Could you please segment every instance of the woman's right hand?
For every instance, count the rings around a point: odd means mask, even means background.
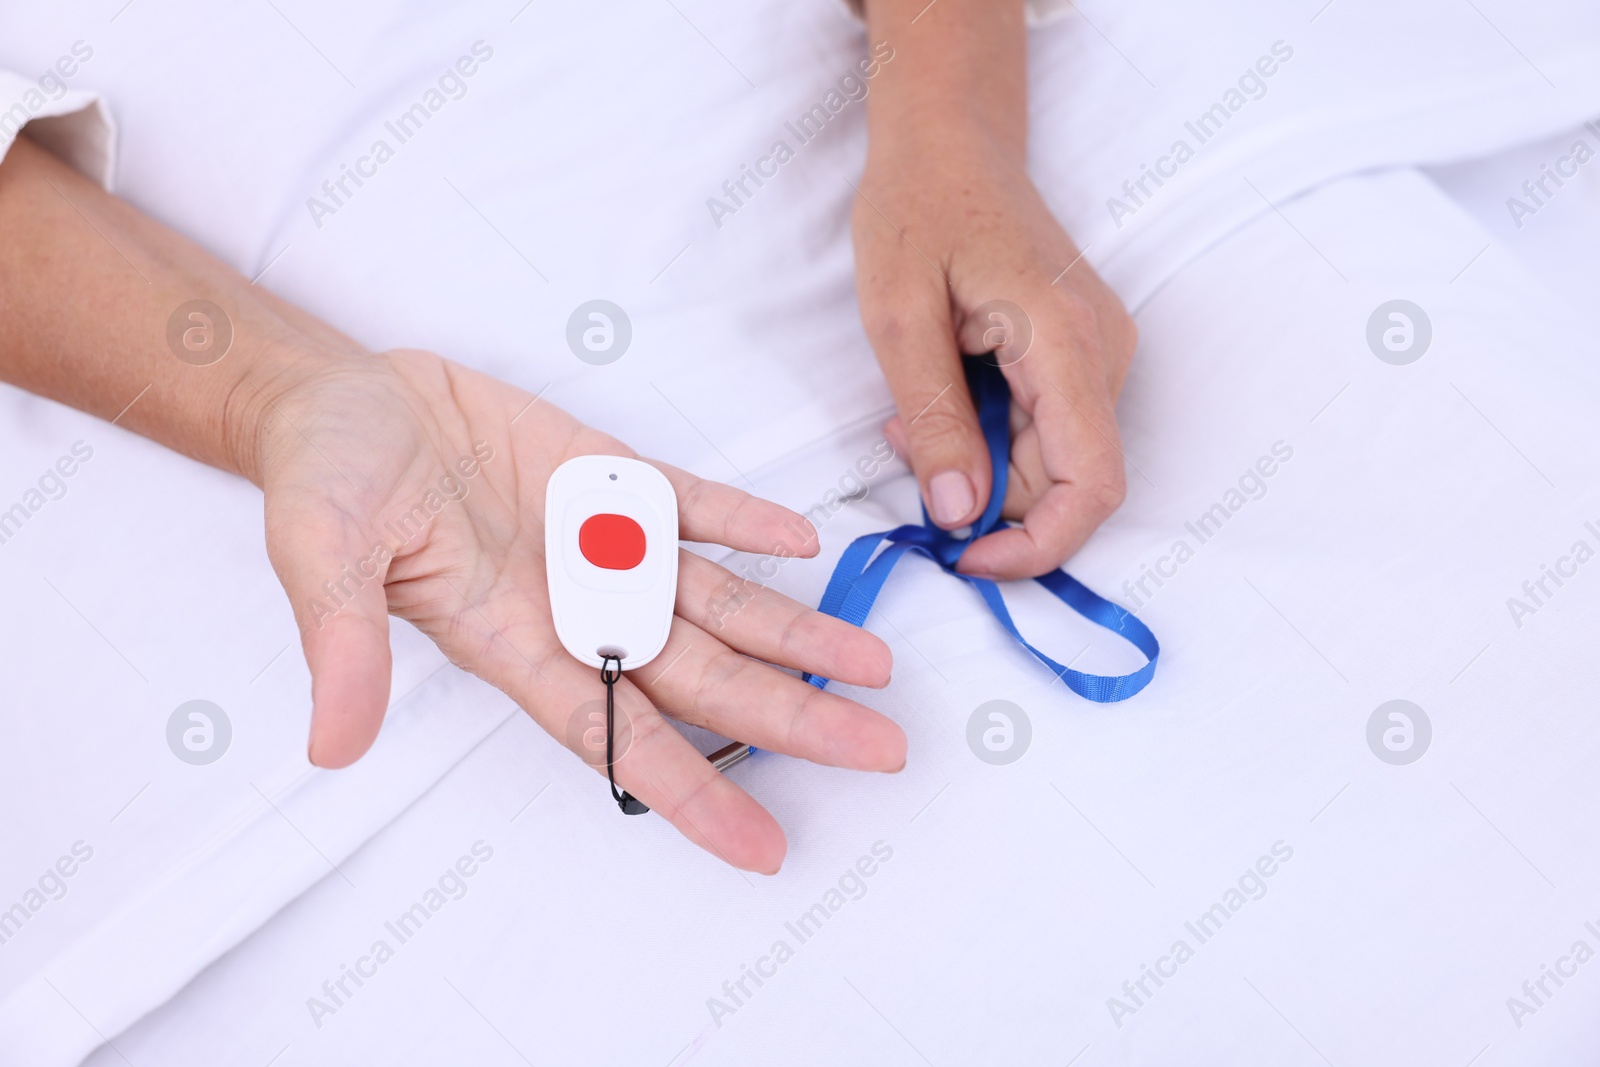
[[[328,768],[349,765],[372,745],[389,700],[388,614],[399,615],[429,635],[453,662],[506,692],[550,734],[605,772],[603,753],[583,744],[584,708],[604,695],[597,671],[569,656],[554,633],[545,577],[543,510],[547,477],[565,460],[583,454],[635,455],[625,445],[520,390],[424,351],[322,358],[261,394],[256,410],[256,465],[264,491],[269,555],[294,609],[313,682],[311,762]],[[785,854],[785,837],[770,813],[711,766],[664,718],[665,714],[756,746],[830,765],[873,771],[896,771],[906,762],[906,736],[893,721],[851,700],[812,687],[768,663],[869,687],[888,684],[890,651],[877,637],[768,590],[737,582],[724,568],[684,551],[671,638],[659,657],[617,683],[617,782],[692,839],[736,867],[775,873]],[[752,552],[811,557],[819,549],[815,531],[802,516],[738,490],[656,462],[677,491],[682,538]],[[610,802],[597,787],[596,807]]]
[[[421,351],[368,354],[355,341],[251,282],[22,137],[0,167],[0,379],[104,417],[203,462],[247,477],[264,488],[268,554],[292,603],[312,677],[311,760],[324,767],[347,766],[372,745],[390,698],[389,613],[406,618],[432,637],[451,660],[503,690],[550,732],[604,771],[604,759],[570,725],[604,695],[598,673],[567,655],[554,634],[544,569],[542,512],[547,478],[562,461],[581,454],[633,455],[626,446],[518,389]],[[878,638],[764,589],[753,588],[700,557],[684,553],[670,642],[655,661],[619,682],[619,783],[698,843],[737,867],[775,872],[784,856],[784,835],[769,814],[704,760],[662,717],[663,713],[774,751],[850,768],[893,772],[905,763],[906,737],[895,723],[845,698],[818,690],[760,660],[871,687],[888,683],[891,655]],[[682,537],[747,551],[812,556],[819,546],[807,521],[781,507],[658,464],[677,489]],[[225,319],[228,342],[208,360],[173,348],[172,318],[201,296]],[[397,537],[385,527],[421,506],[421,532]],[[594,804],[611,803],[598,784]]]

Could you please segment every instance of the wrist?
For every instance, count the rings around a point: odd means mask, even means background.
[[[869,37],[889,54],[867,100],[870,160],[910,160],[924,166],[937,163],[946,153],[995,152],[1018,164],[1025,164],[1027,131],[1026,36],[1021,0],[941,0],[934,6],[923,0],[866,0]]]
[[[910,110],[894,112],[873,125],[864,172],[868,180],[887,175],[900,182],[904,175],[915,172],[936,173],[948,170],[961,161],[979,159],[1026,171],[1026,135],[1004,123],[996,124],[986,122],[983,116],[955,109],[946,109],[933,113]]]
[[[284,435],[296,436],[298,432],[284,409],[314,381],[363,356],[357,352],[328,347],[287,329],[281,334],[264,338],[247,360],[241,361],[242,370],[229,387],[222,409],[221,439],[229,467],[258,486],[263,486],[266,466]]]

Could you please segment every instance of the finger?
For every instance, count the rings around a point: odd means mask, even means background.
[[[885,437],[896,455],[906,455],[909,451],[909,446],[902,421],[899,415],[894,415],[886,421],[883,428]]]
[[[876,271],[863,271],[858,278],[864,325],[894,397],[907,447],[906,453],[917,476],[925,505],[935,524],[949,529],[975,522],[987,500],[991,482],[988,453],[966,385],[954,332],[947,287],[920,262],[905,262],[893,278]]]
[[[1037,428],[1025,411],[1019,405],[1013,404],[1013,416],[1011,420],[1012,441],[1007,474],[1006,493],[1001,512],[1003,518],[1021,521],[1026,513],[1053,484],[1045,472]]]
[[[745,576],[738,576],[716,564],[688,552],[681,552],[676,613],[732,648],[754,658],[853,685],[881,688],[889,683],[893,657],[886,643],[870,632],[807,607]]]
[[[725,484],[701,478],[665,463],[649,461],[671,481],[679,502],[681,538],[689,541],[719,544],[740,551],[809,558],[817,554],[821,545],[814,527],[806,518],[787,508]]]
[[[537,594],[530,599],[515,592],[491,593],[479,600],[467,600],[460,584],[445,592],[463,602],[447,627],[435,637],[454,661],[511,696],[542,729],[605,776],[604,686],[597,669],[576,661],[562,649],[550,627],[548,608]],[[642,801],[695,843],[740,869],[772,873],[781,865],[786,846],[781,828],[760,805],[717,771],[662,716],[626,675],[615,686],[613,764],[617,785]],[[597,785],[595,803],[612,806],[603,784]]]
[[[365,754],[376,737],[388,704],[391,674],[388,613],[384,582],[387,564],[372,555],[373,544],[357,523],[329,504],[312,510],[274,505],[268,493],[267,542],[271,562],[291,602],[311,676],[313,708],[308,754],[311,764],[332,769],[347,766]]]
[[[614,765],[618,785],[674,825],[683,835],[736,868],[775,875],[786,853],[786,837],[777,822],[757,801],[721,773],[651,706],[636,685],[618,682],[619,707],[632,708],[631,741],[624,756]]]
[[[685,619],[677,618],[664,651],[652,665],[634,674],[634,681],[654,703],[674,717],[757,746],[822,764],[860,770],[887,772],[899,771],[905,765],[907,744],[904,730],[885,716],[837,694],[830,693],[736,653]]]
[[[975,541],[962,556],[957,568],[964,573],[1007,579],[1037,576],[1055,569],[1077,551],[1099,525],[1123,502],[1126,488],[1123,457],[1111,402],[1103,386],[1046,381],[1034,406],[1034,424],[1043,471],[1050,483],[1027,510],[1022,526],[999,530]],[[1076,390],[1078,397],[1069,396],[1068,388]]]
[[[1006,482],[1006,490],[1001,511],[1003,517],[1020,521],[1026,512],[1052,484],[1044,473],[1038,445],[1038,436],[1029,413],[1013,401],[1010,416],[1011,443]],[[896,415],[885,424],[884,431],[893,448],[904,450],[904,439],[899,419]]]
[[[736,868],[770,874],[779,870],[787,847],[783,831],[759,803],[723,775],[668,723],[628,676],[615,684],[613,767],[618,787],[633,795],[695,843]],[[503,672],[508,684],[502,686],[545,730],[579,754],[604,777],[603,729],[599,745],[590,750],[582,743],[585,731],[569,729],[575,715],[583,715],[585,707],[604,699],[604,688],[595,670],[561,652],[538,661],[538,678],[504,654],[486,677],[499,686],[494,676]],[[611,805],[610,796],[598,788],[595,802]]]

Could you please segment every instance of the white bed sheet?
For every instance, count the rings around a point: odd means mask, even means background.
[[[436,1063],[1262,1063],[1573,1063],[1596,1047],[1600,988],[1586,966],[1518,1028],[1505,1002],[1591,933],[1600,860],[1580,843],[1600,812],[1591,774],[1600,739],[1589,696],[1600,672],[1587,650],[1600,614],[1600,590],[1583,571],[1519,630],[1504,601],[1600,517],[1600,480],[1575,434],[1600,396],[1593,341],[1502,246],[1450,281],[1485,241],[1483,229],[1422,176],[1399,172],[1337,182],[1250,226],[1179,273],[1138,316],[1146,342],[1125,424],[1135,483],[1127,505],[1073,565],[1079,577],[1109,592],[1160,555],[1277,440],[1294,455],[1143,609],[1165,646],[1158,681],[1138,699],[1111,709],[1076,700],[1022,655],[967,594],[918,563],[890,582],[873,626],[896,650],[896,684],[873,701],[907,725],[912,759],[899,777],[862,777],[765,755],[733,771],[789,828],[791,859],[775,879],[746,878],[680,845],[665,824],[612,818],[591,773],[561,764],[530,777],[545,742],[514,718],[343,867],[352,884],[328,877],[91,1063]],[[1367,312],[1398,291],[1427,308],[1437,339],[1421,362],[1400,368],[1376,360],[1363,340]],[[818,500],[873,435],[866,429],[756,475],[791,504]],[[982,764],[966,746],[966,716],[995,698],[1016,701],[1033,722],[1032,748],[1007,768]],[[1416,701],[1432,719],[1432,745],[1418,763],[1391,767],[1367,749],[1367,717],[1395,697]],[[479,840],[494,850],[465,889],[404,946],[385,928]],[[1052,652],[1108,669],[1130,662],[1127,650],[1033,601],[1024,620]],[[824,528],[840,539],[894,522],[915,500],[905,474],[883,481]],[[1186,928],[1277,847],[1277,870],[1205,944]],[[1181,939],[1195,955],[1119,1025],[1107,1003]],[[804,942],[792,925],[876,847],[893,854]],[[396,954],[319,1025],[309,1002],[382,939]],[[781,942],[794,953],[740,1004],[723,989]],[[787,568],[777,581],[801,596],[819,592],[816,569]]]
[[[863,143],[859,105],[718,230],[703,203],[846,70],[863,45],[857,29],[829,3],[741,7],[633,4],[606,15],[571,6],[283,5],[216,16],[196,3],[96,11],[4,5],[0,66],[30,71],[87,34],[98,49],[80,84],[109,94],[122,129],[121,190],[138,204],[372,345],[425,344],[536,390],[653,453],[807,506],[839,476],[887,406],[851,301],[846,216]],[[1035,172],[1057,212],[1140,314],[1147,340],[1123,409],[1137,474],[1129,506],[1072,566],[1110,594],[1199,510],[1272,443],[1238,436],[1291,399],[1320,405],[1366,364],[1358,326],[1393,286],[1430,293],[1445,353],[1448,308],[1461,308],[1481,376],[1458,384],[1539,464],[1557,485],[1583,485],[1581,458],[1556,418],[1532,414],[1551,382],[1525,380],[1523,300],[1480,282],[1498,262],[1493,250],[1447,287],[1488,238],[1409,181],[1379,203],[1290,199],[1352,169],[1458,159],[1566,128],[1600,111],[1593,10],[1550,2],[1509,41],[1494,30],[1510,12],[1342,0],[1319,13],[1260,3],[1094,7],[1034,35]],[[651,853],[624,868],[680,885],[674,937],[700,934],[707,913],[742,924],[717,886],[742,886],[655,829],[627,832],[587,803],[585,772],[529,735],[505,699],[459,676],[414,634],[398,629],[396,707],[378,748],[358,771],[323,776],[304,765],[305,683],[289,616],[260,551],[259,503],[250,489],[79,414],[9,392],[0,464],[19,492],[72,441],[93,440],[97,459],[0,557],[6,599],[38,608],[2,621],[14,658],[5,708],[16,744],[4,783],[6,885],[14,897],[77,839],[97,841],[95,860],[0,953],[0,1049],[27,1063],[71,1063],[161,1001],[338,863],[340,887],[389,884],[381,842],[368,876],[344,860],[497,726],[520,741],[516,807],[547,781],[570,786],[571,842],[606,839]],[[1039,751],[1013,771],[1050,763],[1083,776],[1077,737],[1042,724],[1068,717],[1118,756],[1096,773],[1149,779],[1181,713],[1211,706],[1212,727],[1243,744],[1242,723],[1203,699],[1236,673],[1257,693],[1255,635],[1219,625],[1200,570],[1149,606],[1168,656],[1141,714],[1038,695],[1038,674],[968,605],[935,581],[928,604],[907,599],[935,576],[908,572],[884,607],[904,635],[895,690],[868,698],[906,720],[938,773],[940,734],[1003,680],[1036,715]],[[927,800],[913,771],[890,785],[767,759],[742,772],[792,829],[793,859],[778,892],[799,903],[870,846],[848,819],[895,829]],[[1105,201],[1279,39],[1297,55],[1175,182],[1119,230]],[[478,39],[496,49],[466,90],[321,228],[304,203]],[[240,733],[230,758],[199,774],[169,756],[160,733],[173,706],[197,695],[228,706]],[[609,369],[577,364],[560,340],[571,307],[599,294],[623,303],[636,323],[635,349]],[[1180,838],[1196,813],[1152,794],[1156,812],[1122,809],[1170,866],[1174,894],[1239,842]],[[1335,641],[1406,633],[1404,613],[1341,619],[1352,577],[1311,573],[1299,595]],[[1298,550],[1354,552],[1370,500],[1305,534],[1329,506],[1314,494],[1276,520]],[[1309,790],[1304,723],[1289,718],[1248,749]],[[909,487],[884,485],[879,513],[853,508],[825,532],[833,552],[849,534],[911,514]],[[911,869],[981,901],[952,835]],[[978,952],[974,941],[940,941],[938,914],[900,906],[892,918],[925,924],[924,948]],[[516,971],[517,981],[598,989],[600,970]],[[898,987],[932,1021],[956,1028],[961,1001]],[[1290,218],[1306,233],[1233,241],[1181,275],[1178,268],[1244,226],[1255,236]],[[1581,367],[1576,334],[1542,311],[1550,351]],[[1118,791],[1092,775],[1074,800],[1115,840],[1096,811]],[[651,1042],[680,1022],[641,1017],[609,1039]],[[1103,968],[1063,964],[1057,982],[1099,995]],[[1380,393],[1367,432],[1420,416]],[[1454,577],[1429,586],[1418,610],[1466,603]],[[826,575],[823,564],[787,568],[783,581],[814,597]],[[1391,220],[1399,247],[1339,214],[1358,209]],[[257,1002],[216,1002],[240,1042]],[[199,1026],[161,1015],[117,1045]],[[602,896],[595,875],[570,873],[572,899]],[[919,651],[962,672],[918,680]],[[322,887],[286,912],[320,923]],[[544,872],[585,870],[550,855],[525,861]],[[1015,1040],[1047,1044],[1062,1032],[1022,1028]],[[1216,654],[1186,662],[1186,633]],[[1584,391],[1562,378],[1563,402],[1581,409]],[[306,966],[296,935],[282,941],[283,957]],[[1354,384],[1311,429],[1360,397]],[[1263,355],[1255,321],[1284,344]],[[1248,820],[1233,793],[1213,808]],[[550,1017],[583,1017],[563,994]],[[1049,895],[1025,883],[1010,890],[1035,903]],[[1473,460],[1504,462],[1487,438]],[[1223,567],[1220,543],[1194,566]],[[295,981],[278,990],[305,1010]]]

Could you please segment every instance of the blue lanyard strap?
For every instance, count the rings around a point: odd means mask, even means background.
[[[1121,701],[1138,693],[1153,679],[1160,645],[1150,629],[1131,613],[1095,593],[1060,569],[1033,579],[1086,619],[1122,636],[1147,657],[1147,662],[1135,672],[1119,676],[1098,675],[1077,671],[1056,662],[1022,636],[1009,612],[996,582],[960,573],[954,567],[972,540],[1010,524],[999,518],[1007,486],[1010,439],[1010,390],[1001,371],[986,357],[964,359],[966,376],[993,465],[993,487],[985,510],[967,538],[957,538],[933,524],[924,510],[923,523],[858,537],[845,551],[828,583],[818,610],[861,627],[896,563],[909,552],[917,552],[935,561],[946,572],[972,584],[1005,629],[1078,695],[1102,703]],[[804,679],[823,689],[830,679],[808,674]]]

